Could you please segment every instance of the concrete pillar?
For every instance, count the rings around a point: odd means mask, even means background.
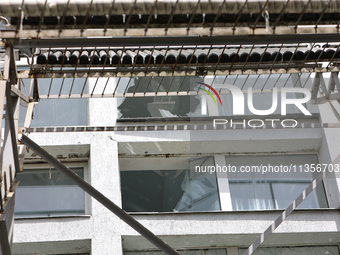
[[[90,152],[91,156],[90,157],[89,167],[91,172],[91,184],[102,193],[119,206],[121,206],[121,200],[120,177],[118,163],[118,143],[110,135],[104,134],[98,134],[91,139]],[[92,230],[91,253],[93,255],[106,255],[113,254],[122,255],[121,230],[122,221],[110,211],[94,199],[92,198]]]
[[[117,98],[92,98],[88,99],[88,126],[115,126],[118,112],[117,111]],[[115,89],[116,83],[116,78],[99,78],[97,81],[97,78],[88,78],[88,93],[98,94],[102,94],[104,90],[104,95],[112,95]]]

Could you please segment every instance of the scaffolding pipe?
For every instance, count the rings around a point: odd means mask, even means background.
[[[296,0],[292,1],[284,0],[256,0],[248,1],[244,7],[245,0],[241,0],[227,1],[227,4],[223,5],[223,0],[200,1],[197,5],[197,0],[182,0],[177,3],[177,0],[165,0],[161,1],[149,0],[139,0],[135,1],[129,0],[80,0],[74,1],[60,0],[25,0],[23,5],[23,0],[2,0],[0,6],[0,15],[10,17],[14,17],[18,15],[18,10],[22,8],[25,17],[39,17],[43,12],[45,16],[63,16],[65,7],[67,10],[67,15],[84,16],[87,14],[88,8],[91,8],[90,15],[107,15],[111,7],[114,6],[114,15],[130,13],[130,10],[136,10],[138,14],[143,14],[148,15],[154,6],[155,14],[164,15],[169,15],[173,12],[174,15],[192,13],[192,10],[196,8],[195,14],[208,13],[218,13],[219,9],[221,14],[225,13],[230,14],[237,14],[242,8],[242,13],[247,14],[261,13],[264,5],[266,4],[266,10],[270,13],[280,13],[284,9],[286,13],[302,13],[306,4],[306,0]],[[322,13],[328,2],[321,0],[310,0],[307,12]],[[340,12],[340,7],[339,0],[334,0],[327,12],[336,13]]]
[[[20,139],[18,140],[34,151],[54,167],[61,172],[70,179],[77,185],[90,195],[125,222],[149,241],[161,250],[166,254],[171,255],[180,255],[176,251],[155,235],[132,217],[119,207],[101,193],[96,189],[89,184],[67,167],[59,161],[38,145],[28,137],[22,134]]]
[[[332,33],[325,33],[323,34],[304,34],[302,37],[301,34],[271,35],[240,35],[236,36],[234,35],[212,36],[208,37],[194,36],[172,36],[144,37],[138,37],[138,41],[135,37],[116,37],[108,38],[108,37],[97,39],[99,38],[72,38],[28,39],[7,38],[6,43],[13,43],[14,49],[31,48],[57,48],[66,47],[70,48],[79,47],[140,47],[150,47],[150,45],[157,46],[174,46],[181,47],[182,45],[189,46],[226,45],[236,45],[275,44],[314,43],[338,43],[340,40],[340,35]]]

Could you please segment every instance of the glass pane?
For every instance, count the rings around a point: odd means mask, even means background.
[[[311,182],[301,183],[291,183],[276,183],[272,184],[273,194],[277,209],[278,208],[287,208],[297,197],[297,195],[302,193],[304,189],[306,189]],[[298,207],[299,208],[327,208],[327,202],[324,190],[323,183],[320,183],[316,188]]]
[[[169,77],[153,77],[123,78],[119,79],[116,93],[145,93],[152,92],[156,93],[169,92],[169,93],[178,92],[185,93],[191,90],[191,95],[172,95],[152,97],[153,96],[137,97],[129,97],[118,99],[118,105],[119,117],[123,119],[128,118],[163,118],[187,116],[190,117],[195,117],[210,116],[233,116],[233,96],[228,89],[218,88],[215,86],[222,85],[232,85],[245,92],[249,87],[258,92],[252,94],[253,105],[256,110],[266,110],[273,109],[272,114],[281,114],[281,93],[277,92],[277,100],[273,101],[274,93],[269,91],[274,87],[279,88],[286,87],[297,87],[302,86],[297,74],[286,74],[278,75],[274,74],[272,75],[237,75],[223,76]],[[287,114],[304,114],[294,105],[288,104],[286,108]],[[244,115],[254,115],[248,108],[248,93],[243,93],[244,99]],[[300,98],[305,96],[302,93],[288,93],[286,98]],[[215,88],[221,99],[221,105],[215,94],[209,87],[209,85]],[[257,93],[263,89],[267,91]],[[203,110],[205,107],[209,111]]]
[[[183,192],[182,196],[178,202],[175,209],[177,211],[213,211],[220,210],[219,197],[217,187],[216,176],[209,173],[206,173],[198,177],[189,178],[191,177],[187,170],[185,179],[183,180],[182,187]]]
[[[81,99],[43,99],[34,107],[33,116],[34,117],[31,122],[31,127],[66,126],[87,126],[87,99]]]
[[[318,164],[317,155],[270,155],[268,156],[226,156],[226,164],[232,168],[234,168],[234,172],[228,172],[229,184],[233,210],[251,210],[274,209],[286,209],[308,186],[317,175],[312,173],[304,172],[303,168],[304,164]],[[327,208],[328,206],[323,184],[321,182],[318,187],[296,208]],[[292,167],[291,172],[275,171],[273,169],[277,170]],[[264,170],[266,166],[266,171],[264,172],[258,169]],[[294,172],[294,165],[296,168],[296,172]]]
[[[195,173],[189,170],[163,170],[135,170],[121,171],[122,202],[124,210],[131,212],[160,212],[183,211],[209,211],[220,210],[219,200],[216,175],[208,173]],[[213,158],[209,157],[203,164],[213,164]]]
[[[54,95],[85,94],[87,91],[87,87],[86,78],[56,78],[50,79],[40,78],[42,79],[38,79],[39,95]],[[29,89],[29,85],[26,85],[31,81],[24,81],[25,85],[26,89],[28,87]]]
[[[220,209],[217,188],[216,179],[202,177],[195,179],[190,179],[189,175],[189,170],[164,170],[158,171],[144,170],[142,171],[125,171],[121,172],[122,199],[123,209],[129,212],[160,212],[183,211],[208,211]]]
[[[37,105],[35,105],[33,112],[33,118],[31,121],[31,127],[64,126],[87,126],[87,98],[59,99],[49,99],[41,99]],[[85,78],[56,78],[52,79],[38,79],[39,95],[64,95],[87,94],[87,85]],[[23,127],[26,114],[27,108],[20,106],[19,119],[19,126]],[[30,84],[30,79],[24,79],[23,82],[27,91],[29,90]]]
[[[253,88],[253,90],[272,89],[274,87],[278,88],[287,87],[295,87],[300,84],[295,81],[297,77],[296,75],[282,74],[284,75],[240,75],[225,79],[223,83],[221,81],[224,76],[220,76],[214,80],[213,87],[219,84],[233,85],[244,91],[249,88]],[[229,90],[221,88],[223,89],[216,89],[222,94],[220,94],[222,105],[218,104],[218,116],[233,116],[233,103],[234,97],[230,94],[224,94]],[[252,97],[254,108],[258,110],[266,110],[271,109],[273,102],[273,92],[264,92],[262,93],[253,93]],[[255,115],[248,109],[248,93],[244,93],[244,115]],[[294,105],[288,104],[286,108],[287,114],[291,114],[295,113],[298,114],[303,113]],[[275,110],[272,114],[281,114],[281,93],[277,92],[277,104]],[[295,93],[288,93],[286,98],[301,98],[303,94]],[[208,109],[214,106],[208,105]]]
[[[157,118],[182,117],[191,116],[194,111],[198,108],[200,101],[193,96],[160,96],[158,97],[128,97],[122,100],[122,103],[118,106],[120,118],[152,118],[159,117]]]
[[[162,96],[152,97],[148,96],[144,97],[127,97],[118,101],[119,118],[139,118],[162,117],[171,117],[190,116],[195,115],[195,111],[200,108],[200,98],[197,96],[186,96]],[[127,93],[161,92],[175,92],[180,91],[185,92],[189,90],[190,85],[197,86],[196,81],[203,81],[199,78],[187,77],[145,77],[143,78],[136,78],[129,80],[129,83],[124,82],[122,78],[119,84],[119,88],[125,87],[123,93],[127,87]]]
[[[58,171],[54,169],[42,169],[25,169],[22,173],[18,173],[17,178],[20,183],[16,191],[15,218],[21,218],[63,216],[80,215],[85,215],[85,204],[84,191],[76,185],[70,180]],[[84,179],[84,172],[83,168],[73,168],[72,170]]]
[[[242,210],[265,209],[274,209],[275,207],[273,200],[270,193],[270,188],[268,184],[255,184],[252,182],[246,183],[238,182],[240,183],[235,182],[231,182],[229,188],[230,186],[230,191],[232,198],[232,204],[233,210]]]
[[[122,199],[123,209],[130,212],[165,212],[172,211],[175,207],[177,202],[181,196],[181,184],[185,175],[185,171],[179,172],[175,170],[168,170],[158,171],[147,170],[143,171],[125,171],[121,172]]]

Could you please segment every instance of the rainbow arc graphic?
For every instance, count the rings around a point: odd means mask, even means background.
[[[205,86],[211,90],[217,97],[222,107],[222,102],[220,97],[216,90],[211,86],[207,84],[200,82],[196,82],[198,83]],[[199,89],[204,91],[209,95],[210,95],[214,102],[217,107],[217,103],[212,93],[209,91],[203,88],[199,88]]]

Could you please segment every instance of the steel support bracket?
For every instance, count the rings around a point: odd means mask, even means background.
[[[11,85],[12,84],[17,84],[18,80],[17,71],[15,60],[14,51],[13,45],[10,43],[8,44],[6,44],[5,58],[4,75],[3,79],[9,81]]]

